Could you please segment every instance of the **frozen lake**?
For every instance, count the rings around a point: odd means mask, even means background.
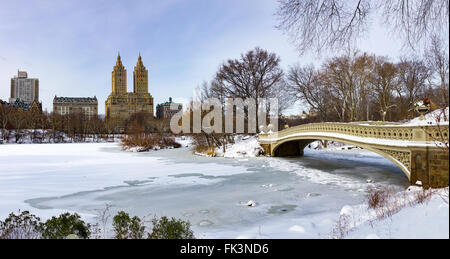
[[[386,159],[363,151],[335,151],[338,153],[307,151],[305,157],[291,158],[212,158],[195,156],[187,148],[140,153],[122,152],[118,144],[32,144],[28,145],[0,145],[0,218],[4,218],[11,212],[25,209],[44,218],[66,211],[77,212],[93,223],[97,214],[108,204],[112,205],[112,212],[123,210],[138,216],[172,216],[190,221],[197,238],[320,238],[328,236],[343,206],[364,203],[368,179],[379,184],[388,184],[403,188],[408,187],[408,180],[398,168]],[[256,207],[249,207],[245,204],[250,200],[256,201]]]

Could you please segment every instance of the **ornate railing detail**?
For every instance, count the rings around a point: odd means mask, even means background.
[[[432,141],[439,137],[443,136],[448,139],[449,129],[448,125],[433,126],[429,125],[425,126],[410,126],[394,124],[386,124],[382,125],[372,124],[360,124],[338,123],[315,123],[313,124],[309,124],[292,127],[273,134],[260,134],[260,140],[271,139],[275,136],[279,138],[287,137],[291,135],[299,133],[318,132],[333,133],[368,138],[392,140],[419,141]]]

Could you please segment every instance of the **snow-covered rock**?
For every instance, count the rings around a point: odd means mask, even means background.
[[[253,201],[253,200],[249,200],[251,201],[248,201],[247,206],[252,207],[256,206],[256,202]]]

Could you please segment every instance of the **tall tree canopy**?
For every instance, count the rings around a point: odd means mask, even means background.
[[[323,49],[338,49],[346,46],[362,36],[369,27],[371,19],[377,12],[383,19],[384,24],[397,33],[408,46],[414,48],[421,40],[430,38],[434,35],[439,35],[444,39],[448,39],[449,15],[449,0],[444,0],[278,0],[279,6],[277,13],[279,20],[278,28],[288,34],[293,42],[301,53],[314,49],[319,52]]]

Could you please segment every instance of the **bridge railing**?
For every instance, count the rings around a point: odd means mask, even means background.
[[[260,134],[259,139],[262,141],[266,140],[270,142],[270,139],[287,137],[298,133],[319,132],[343,134],[347,135],[360,137],[393,140],[418,141],[422,142],[435,141],[444,138],[448,141],[449,131],[449,125],[439,125],[413,126],[393,124],[384,125],[368,124],[363,123],[359,124],[355,123],[312,123],[288,128],[273,134]]]

